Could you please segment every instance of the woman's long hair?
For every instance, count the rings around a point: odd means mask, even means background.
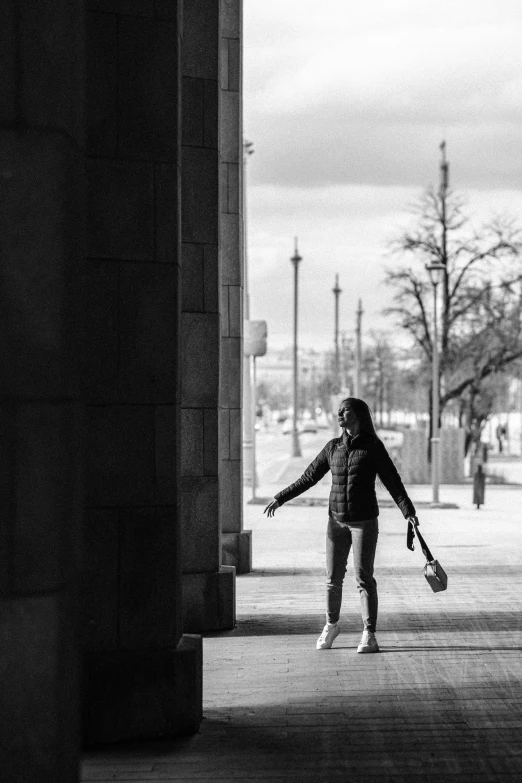
[[[377,436],[374,424],[371,410],[365,401],[361,399],[353,397],[349,397],[344,399],[341,404],[351,408],[357,417],[359,423],[360,431],[370,435]]]

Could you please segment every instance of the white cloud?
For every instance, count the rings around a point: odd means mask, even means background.
[[[522,14],[519,0],[440,0],[436,4],[410,0],[375,0],[371,3],[321,0],[245,0],[245,134],[254,141],[256,152],[248,164],[249,199],[248,220],[252,317],[268,319],[271,344],[289,344],[291,332],[293,236],[298,234],[303,260],[301,267],[301,332],[303,344],[324,348],[331,344],[333,331],[332,288],[337,271],[341,279],[341,327],[352,330],[359,296],[365,306],[364,328],[386,326],[379,312],[389,301],[390,294],[382,285],[385,240],[408,218],[407,207],[426,186],[437,181],[439,142],[447,139],[452,187],[470,195],[470,206],[479,220],[504,209],[522,219]]]
[[[335,182],[422,184],[442,136],[447,138],[450,155],[458,151],[462,180],[468,186],[488,183],[513,186],[522,175],[522,135],[519,128],[522,118],[522,13],[515,2],[470,2],[423,4],[379,0],[367,5],[328,0],[318,8],[289,0],[284,3],[248,2],[245,8],[246,28],[245,65],[245,131],[255,142],[264,160],[263,167],[254,167],[256,181],[322,185]]]
[[[319,109],[330,111],[339,104],[354,117],[404,118],[404,113],[432,117],[481,117],[496,113],[500,110],[498,94],[522,65],[520,50],[520,30],[498,25],[455,30],[406,28],[398,30],[369,32],[363,35],[352,34],[345,39],[332,42],[324,49],[315,46],[309,52],[301,41],[290,66],[273,72],[256,93],[249,111],[276,115],[309,114]]]

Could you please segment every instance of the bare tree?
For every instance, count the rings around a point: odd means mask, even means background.
[[[412,337],[429,364],[432,360],[432,341],[431,284],[424,267],[426,263],[436,261],[444,265],[440,319],[441,335],[440,339],[441,411],[452,400],[479,394],[483,380],[503,369],[522,356],[521,307],[521,275],[517,260],[522,249],[522,232],[508,216],[497,217],[476,231],[465,211],[464,201],[447,187],[447,165],[443,156],[441,184],[439,189],[429,188],[414,209],[415,223],[393,242],[390,249],[392,257],[400,259],[398,265],[386,269],[386,282],[395,289],[394,306],[386,309]]]
[[[384,426],[384,411],[388,411],[388,422],[390,418],[390,413],[395,405],[395,385],[399,378],[399,370],[396,352],[386,333],[371,330],[363,356],[363,367],[364,385],[366,397],[370,399],[378,426]]]

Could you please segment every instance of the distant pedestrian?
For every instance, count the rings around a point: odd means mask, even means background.
[[[360,595],[364,632],[357,653],[372,653],[379,650],[375,634],[376,630],[378,606],[377,584],[374,575],[374,562],[378,536],[378,520],[379,510],[375,489],[375,479],[379,477],[408,521],[415,525],[419,524],[414,506],[384,445],[376,434],[369,408],[363,400],[349,396],[341,402],[338,413],[339,424],[343,430],[342,436],[329,441],[297,481],[277,494],[264,510],[268,517],[273,516],[277,508],[311,488],[331,469],[332,483],[330,494],[326,549],[326,624],[315,646],[320,650],[330,648],[340,631],[338,624],[342,599],[342,589],[349,552],[353,544],[355,577]]]
[[[495,432],[498,444],[498,454],[502,454],[504,450],[504,441],[507,435],[507,425],[502,425],[504,424],[499,423],[496,428]]]

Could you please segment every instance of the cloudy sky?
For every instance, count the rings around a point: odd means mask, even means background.
[[[244,0],[244,132],[256,148],[248,163],[248,228],[251,317],[268,320],[270,347],[283,347],[291,343],[293,237],[297,234],[303,261],[300,268],[300,333],[303,346],[328,348],[333,342],[333,283],[339,272],[341,289],[341,330],[353,330],[358,297],[363,299],[366,329],[390,326],[379,312],[390,302],[390,292],[382,283],[386,241],[410,220],[407,210],[426,186],[438,182],[439,142],[446,138],[451,186],[466,195],[476,223],[506,209],[522,221],[522,8],[519,0],[438,0],[437,4],[416,0],[313,0]]]

